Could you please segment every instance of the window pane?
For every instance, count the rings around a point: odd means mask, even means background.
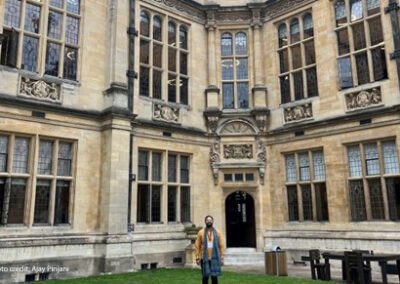
[[[325,180],[325,173],[324,156],[322,151],[316,151],[312,152],[313,161],[314,173],[314,179],[317,180]]]
[[[279,43],[279,47],[282,47],[287,46],[288,42],[287,33],[287,29],[286,24],[281,24],[279,27],[278,31]]]
[[[3,29],[3,35],[2,33],[3,39],[2,37],[0,64],[3,65],[14,67],[16,67],[17,62],[18,44],[18,40],[19,36],[18,32],[14,29],[10,31],[10,30]]]
[[[3,220],[3,211],[7,210],[6,209],[6,206],[4,200],[5,193],[6,189],[5,188],[6,184],[6,180],[3,178],[1,178],[0,181],[0,224],[6,224],[7,222],[7,220]]]
[[[222,60],[222,80],[233,80],[233,75],[234,77],[233,70],[233,59],[226,59]]]
[[[23,41],[23,49],[22,60],[22,64],[21,68],[29,71],[36,72],[37,65],[38,39],[33,37],[28,36],[24,36]]]
[[[279,52],[280,66],[280,72],[283,73],[288,72],[289,70],[289,62],[288,53],[288,49],[286,49]]]
[[[316,205],[317,221],[329,221],[328,201],[326,187],[325,183],[319,183],[321,184],[316,184],[314,185],[315,191]]]
[[[238,173],[234,175],[235,177],[235,182],[243,182],[244,180],[244,178],[243,173]]]
[[[233,182],[233,174],[224,174],[224,181],[227,182]]]
[[[349,165],[350,177],[358,177],[362,176],[361,158],[359,146],[351,146],[349,147],[348,148],[348,155]]]
[[[8,215],[7,224],[22,224],[24,221],[25,196],[26,188],[26,179],[12,179],[11,184],[9,203]]]
[[[304,221],[312,221],[313,219],[313,208],[312,201],[311,186],[309,185],[303,185],[301,186],[302,194],[303,214]]]
[[[356,60],[357,73],[358,79],[358,84],[360,85],[365,84],[370,82],[369,72],[368,65],[368,61],[367,54],[365,53],[360,53],[355,56]]]
[[[138,171],[139,171],[138,175],[138,179],[141,180],[147,180],[149,179],[148,174],[148,157],[149,153],[145,151],[139,151],[138,162]]]
[[[159,186],[152,186],[151,195],[151,222],[160,222],[161,220],[161,187]]]
[[[162,41],[162,21],[160,17],[156,16],[153,19],[153,39],[160,41]]]
[[[370,35],[371,45],[375,45],[380,43],[384,41],[383,34],[383,32],[380,17],[376,17],[374,18],[369,20],[368,23],[369,23]]]
[[[140,33],[141,35],[149,37],[150,35],[150,18],[147,12],[141,11],[140,16]]]
[[[246,109],[249,108],[249,90],[248,83],[237,83],[238,104],[238,108],[242,109]]]
[[[338,74],[340,86],[341,89],[349,88],[353,87],[352,67],[350,57],[344,57],[338,59]]]
[[[384,141],[386,142],[382,142],[382,147],[384,163],[384,170],[385,174],[390,174],[399,173],[399,166],[397,152],[396,145],[394,141]]]
[[[153,71],[153,98],[160,99],[162,98],[162,71],[154,70]]]
[[[314,36],[313,25],[313,21],[312,16],[311,14],[307,14],[303,19],[304,37],[305,38],[313,37]]]
[[[180,165],[181,169],[180,174],[180,182],[183,183],[189,183],[189,157],[187,156],[181,156],[180,159]]]
[[[51,11],[49,12],[48,21],[48,36],[55,39],[61,39],[62,18],[62,15],[63,14]]]
[[[175,155],[168,155],[168,182],[177,182],[177,156]]]
[[[363,183],[360,179],[359,181],[350,181],[350,197],[351,211],[352,221],[363,221],[367,220],[366,211],[364,192]]]
[[[371,207],[372,219],[377,220],[381,220],[385,219],[384,213],[384,209],[382,192],[380,179],[371,179],[373,180],[368,180],[368,183],[370,198]]]
[[[396,221],[400,220],[400,179],[398,178],[388,178],[387,180],[386,178],[387,195],[388,199],[389,211],[390,220]]]
[[[6,172],[7,170],[8,148],[8,141],[9,141],[7,136],[0,136],[0,172]],[[1,218],[0,220],[1,222]]]
[[[65,47],[64,58],[64,71],[63,69],[65,79],[76,80],[77,78],[77,69],[78,51],[77,49],[68,47]]]
[[[152,156],[152,180],[155,181],[161,181],[162,177],[162,157],[161,153],[154,153],[153,151]]]
[[[224,56],[228,56],[233,54],[233,45],[232,40],[233,42],[232,35],[229,33],[224,33],[221,38],[221,55]]]
[[[340,0],[335,2],[335,10],[336,22],[337,26],[340,26],[346,23],[347,23],[346,8],[345,2],[344,0]]]
[[[358,23],[360,24],[353,25],[352,30],[353,28],[353,35],[354,45],[354,49],[357,50],[362,49],[366,47],[366,39],[365,34],[364,23]]]
[[[388,77],[386,62],[385,48],[383,47],[379,47],[372,50],[373,71],[374,76],[374,80],[377,81],[385,79],[389,78]]]
[[[174,23],[170,21],[168,24],[168,44],[172,45],[173,46],[177,46],[176,43],[176,27],[175,23]]]
[[[176,75],[170,74],[168,74],[168,101],[171,102],[176,102],[176,96],[177,88],[176,90],[177,79]]]
[[[338,50],[339,55],[343,55],[349,53],[350,51],[349,40],[348,33],[348,29],[347,28],[337,31]]]
[[[304,92],[303,77],[303,73],[302,71],[298,71],[300,72],[293,73],[294,86],[295,100],[300,100],[304,99]]]
[[[50,0],[50,5],[58,8],[63,8],[64,2],[63,0]]]
[[[24,29],[31,32],[35,33],[39,33],[40,21],[40,7],[29,3],[26,3],[25,12],[25,22]]]
[[[297,221],[299,220],[298,205],[298,201],[297,190],[296,186],[288,186],[287,188],[288,208],[289,217],[289,221]]]
[[[315,67],[311,68],[306,70],[307,82],[307,93],[308,97],[313,97],[318,96],[318,82],[317,78],[316,69]]]
[[[47,180],[38,180],[36,186],[35,204],[34,219],[34,223],[46,224],[49,223],[49,209],[50,195],[51,181]]]
[[[153,65],[160,68],[162,67],[162,53],[163,49],[162,45],[154,43],[153,44]],[[141,60],[142,63],[144,63],[148,64],[149,62],[148,53],[149,47],[149,43],[148,43],[143,46],[143,56],[144,56]]]
[[[139,81],[140,87],[140,96],[149,96],[149,68],[143,67],[141,65],[140,70],[140,77]]]
[[[367,5],[368,15],[370,15],[375,14],[380,12],[380,0],[367,0]]]
[[[233,83],[224,83],[222,84],[223,100],[223,108],[226,109],[234,109],[235,105],[234,104],[234,87]]]
[[[150,215],[149,217],[150,209],[150,190],[149,185],[143,185],[139,184],[138,186],[137,197],[137,222],[150,222]]]
[[[190,187],[181,187],[181,222],[190,222],[191,220],[191,212],[190,207],[191,209],[190,194]]]
[[[140,62],[145,64],[149,64],[149,52],[150,42],[142,39],[141,41],[140,39]]]
[[[56,185],[55,210],[54,220],[54,224],[67,224],[69,223],[69,219],[70,187],[70,182],[68,181],[57,181]]]
[[[79,39],[79,19],[72,17],[67,16],[66,23],[66,38],[65,36],[66,43],[76,45],[78,45]]]
[[[72,152],[73,148],[71,143],[65,143],[61,142],[59,143],[58,164],[57,175],[60,176],[72,176]]]
[[[245,33],[237,33],[235,37],[235,49],[236,55],[246,55],[247,53],[247,37]]]
[[[188,49],[188,37],[187,28],[181,25],[179,34],[180,42],[180,47],[183,49]]]
[[[281,97],[281,102],[282,104],[287,103],[291,101],[290,90],[290,84],[289,75],[285,75],[285,76],[280,77],[280,81]]]
[[[80,12],[80,0],[67,0],[67,11],[72,13],[79,14]]]
[[[297,45],[291,48],[292,54],[292,67],[293,69],[297,69],[302,67],[302,61],[301,46],[299,45]]]
[[[6,0],[5,3],[5,7],[4,24],[11,27],[19,28],[20,24],[20,19],[21,1],[19,0]]]
[[[246,181],[254,181],[254,174],[252,173],[246,173],[245,175]]]
[[[45,74],[54,76],[58,76],[59,72],[58,71],[59,67],[59,63],[61,47],[59,44],[52,43],[48,42],[47,44],[46,57]]]
[[[367,175],[379,175],[380,173],[379,157],[378,150],[376,143],[372,143],[368,144],[365,144],[364,146],[366,165]]]
[[[298,157],[300,166],[299,168],[300,176],[300,180],[302,181],[306,181],[310,180],[310,164],[309,157],[307,152],[303,153],[300,153]]]
[[[298,19],[293,19],[290,25],[291,40],[291,44],[295,43],[296,42],[300,41],[300,30],[299,23]]]
[[[306,41],[308,42],[304,43],[305,53],[305,59],[306,65],[314,64],[316,62],[315,55],[314,41],[312,40],[310,41]]]
[[[295,182],[297,181],[296,166],[295,156],[293,154],[291,155],[287,155],[285,160],[286,162],[286,181],[289,182]]]
[[[181,76],[180,95],[180,103],[183,104],[188,105],[188,79],[186,78],[182,78]]]
[[[351,21],[355,21],[359,19],[363,18],[363,5],[362,0],[351,0],[350,3],[351,17]]]
[[[236,72],[237,80],[243,80],[248,79],[248,59],[246,58],[236,59]]]
[[[177,70],[176,66],[177,67],[176,63],[177,59],[177,50],[173,48],[169,47],[171,48],[168,48],[168,70],[171,71],[176,72]]]
[[[38,170],[38,174],[49,175],[51,174],[52,170],[52,162],[53,146],[53,142],[51,141],[41,140],[43,141],[40,141],[39,151]]]
[[[27,173],[28,171],[28,167],[29,147],[29,139],[25,138],[16,138],[15,141],[14,149],[13,162],[13,173]]]
[[[177,188],[172,186],[169,186],[168,189],[168,222],[173,222],[177,221],[176,219],[176,215],[177,197]]]
[[[180,73],[186,75],[188,74],[187,67],[188,63],[187,65],[187,54],[183,52],[180,52]]]

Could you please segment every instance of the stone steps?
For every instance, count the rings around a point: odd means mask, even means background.
[[[257,252],[256,249],[250,248],[229,248],[225,250],[224,264],[230,266],[252,265],[255,266],[264,266],[264,253],[262,252]]]

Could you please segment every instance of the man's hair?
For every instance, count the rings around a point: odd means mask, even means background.
[[[209,215],[207,215],[204,220],[205,221],[208,219],[206,218],[211,218],[214,222],[214,220],[213,216]]]

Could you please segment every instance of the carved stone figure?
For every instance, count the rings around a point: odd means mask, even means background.
[[[216,163],[220,162],[220,145],[218,140],[216,140],[212,145],[212,146],[210,150],[210,162],[212,163]]]
[[[310,104],[303,104],[305,105],[301,105],[293,107],[286,108],[284,111],[284,116],[285,122],[289,122],[301,120],[314,117],[313,116],[312,109],[312,105]]]
[[[153,119],[168,122],[172,122],[177,123],[179,119],[179,110],[178,108],[174,108],[170,106],[155,103],[154,106]]]
[[[41,100],[55,102],[60,101],[60,92],[58,86],[54,83],[50,84],[42,80],[32,80],[28,78],[22,78],[20,86],[20,95],[29,97],[33,97]]]
[[[346,105],[348,110],[350,110],[369,107],[375,105],[380,104],[382,103],[382,99],[381,92],[380,88],[375,88],[368,90],[364,90],[357,93],[354,93],[346,94]]]
[[[266,151],[264,146],[262,142],[260,141],[258,141],[257,146],[257,160],[258,162],[262,162],[265,163],[266,161]]]
[[[253,158],[253,146],[250,144],[245,144],[241,145],[224,145],[224,158],[227,159],[249,159]]]

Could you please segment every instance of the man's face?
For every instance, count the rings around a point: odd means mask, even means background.
[[[207,227],[210,228],[213,226],[213,219],[210,217],[208,217],[205,221]]]

